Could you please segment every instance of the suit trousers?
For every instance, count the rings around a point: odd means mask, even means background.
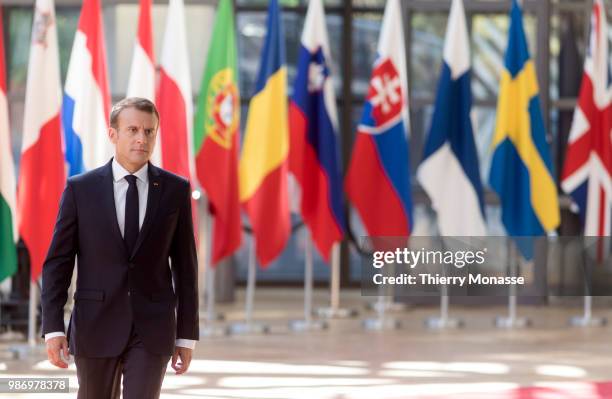
[[[77,399],[116,399],[120,397],[122,377],[123,377],[123,399],[159,399],[161,388],[167,365],[171,357],[167,356],[151,354],[145,348],[132,326],[131,334],[125,349],[118,357],[94,358],[89,357],[75,356],[75,361],[79,386]]]

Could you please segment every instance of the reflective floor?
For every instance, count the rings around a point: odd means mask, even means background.
[[[547,306],[519,306],[517,315],[529,317],[534,324],[527,329],[501,330],[493,326],[494,317],[508,312],[503,306],[487,307],[450,307],[450,315],[462,319],[466,326],[456,330],[434,331],[424,328],[424,320],[438,312],[437,307],[420,307],[388,312],[387,316],[403,322],[401,330],[367,331],[361,326],[363,320],[375,314],[365,306],[371,298],[361,298],[358,291],[343,293],[341,305],[360,311],[358,318],[331,320],[328,330],[305,332],[292,332],[287,321],[303,317],[301,289],[262,289],[256,293],[255,320],[267,324],[271,333],[204,338],[199,342],[188,375],[176,376],[170,368],[164,381],[162,398],[246,399],[250,398],[291,399],[490,398],[536,399],[573,398],[581,399],[612,398],[612,327],[577,328],[568,326],[568,318],[582,312],[580,300],[566,300]],[[29,398],[76,397],[77,382],[74,365],[67,371],[52,368],[42,353],[32,354],[23,359],[13,359],[11,352],[20,343],[12,341],[0,344],[0,377],[21,376],[67,376],[70,380],[71,394],[5,394],[0,397]],[[239,291],[236,304],[219,306],[218,311],[227,317],[223,325],[242,320],[244,293]],[[594,315],[612,319],[612,306],[595,300]],[[327,305],[328,295],[323,289],[315,293],[315,308]]]

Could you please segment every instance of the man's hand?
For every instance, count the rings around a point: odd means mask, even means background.
[[[185,373],[188,369],[192,358],[192,354],[193,350],[188,348],[176,346],[174,353],[172,357],[172,362],[171,366],[175,371],[176,375]],[[177,363],[177,361],[180,357],[180,362]]]
[[[67,340],[65,336],[58,336],[50,339],[46,341],[48,359],[50,363],[57,367],[62,368],[68,368],[69,352],[68,344]],[[61,354],[63,354],[64,360],[62,359]]]

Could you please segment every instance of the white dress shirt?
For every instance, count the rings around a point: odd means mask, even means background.
[[[122,237],[124,233],[125,221],[125,213],[126,197],[129,184],[125,177],[131,173],[124,168],[113,157],[112,165],[114,194],[115,206],[118,224]],[[146,212],[149,186],[148,171],[148,162],[144,166],[133,174],[137,178],[136,182],[138,191],[139,207],[139,228],[142,228],[142,226]],[[176,346],[194,349],[196,341],[194,340],[177,338],[176,342]],[[45,335],[45,341],[58,336],[65,336],[65,332],[52,332]]]

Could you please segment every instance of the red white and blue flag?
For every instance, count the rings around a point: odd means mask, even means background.
[[[570,133],[561,184],[564,191],[570,195],[583,220],[585,236],[611,236],[612,208],[612,95],[610,74],[608,40],[607,35],[608,31],[603,1],[595,0],[593,7],[589,45],[585,62],[583,79]]]
[[[102,165],[107,162],[114,152],[108,136],[108,121],[110,109],[110,100],[103,26],[100,0],[84,0],[73,45],[66,78],[62,109],[62,121],[64,130],[65,152],[65,158],[69,165],[69,176],[75,175]]]
[[[367,231],[370,236],[408,236],[413,229],[412,210],[412,200],[410,192],[410,163],[407,131],[409,124],[405,51],[404,38],[399,0],[388,0],[384,14],[378,46],[378,56],[373,69],[361,121],[358,128],[352,155],[346,178],[346,190],[350,201],[357,211]]]
[[[331,58],[322,0],[311,0],[307,12],[298,58],[297,74],[289,107],[290,137],[289,167],[299,186],[300,211],[303,219],[310,231],[312,239],[324,260],[329,261],[333,245],[342,239],[344,227],[338,136],[338,122],[335,93],[330,73]]]

